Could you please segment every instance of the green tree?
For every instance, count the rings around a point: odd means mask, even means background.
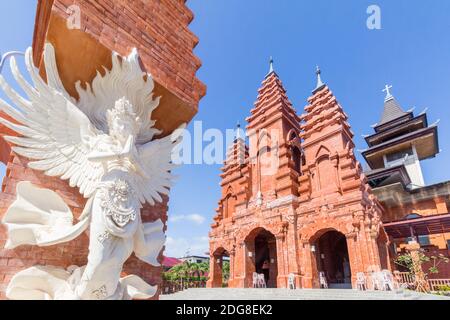
[[[397,257],[395,263],[401,266],[406,268],[411,275],[414,276],[415,282],[415,290],[423,292],[429,292],[430,290],[428,283],[428,273],[437,274],[439,271],[437,266],[441,263],[448,263],[449,259],[442,254],[440,254],[437,256],[431,256],[429,257],[423,253],[425,250],[421,249],[414,253],[408,252]],[[432,261],[432,266],[428,268],[427,273],[423,271],[423,264]]]
[[[206,280],[205,275],[209,270],[209,263],[207,262],[197,263],[193,263],[186,261],[177,265],[176,265],[166,272],[163,273],[163,278],[167,280],[175,281],[183,279],[188,281],[195,280]]]
[[[227,286],[228,281],[230,274],[230,265],[229,261],[223,261],[222,268],[222,280],[223,286]]]

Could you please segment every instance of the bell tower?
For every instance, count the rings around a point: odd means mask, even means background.
[[[297,205],[302,156],[300,142],[300,119],[288,98],[284,87],[273,66],[271,58],[269,70],[258,91],[258,96],[250,115],[247,119],[248,148],[239,135],[228,149],[226,163],[222,169],[221,182],[222,194],[210,234],[210,271],[211,277],[207,284],[210,287],[220,287],[222,283],[221,271],[224,256],[230,258],[230,275],[228,287],[252,287],[252,280],[254,273],[265,274],[268,287],[285,287],[289,273],[299,274],[298,251],[295,227],[293,221]]]
[[[258,91],[258,95],[250,116],[246,119],[248,123],[246,127],[250,143],[249,163],[252,174],[251,183],[251,203],[257,206],[280,198],[298,195],[298,178],[300,171],[301,152],[299,135],[300,131],[300,119],[287,96],[286,91],[279,77],[273,67],[273,60],[271,57],[269,70]]]
[[[299,190],[300,198],[297,214],[297,222],[302,248],[302,283],[304,287],[318,287],[321,274],[329,283],[338,285],[342,283],[350,287],[356,280],[356,273],[379,268],[389,262],[380,262],[380,249],[387,253],[385,234],[381,224],[382,207],[373,195],[361,166],[354,154],[353,133],[348,122],[348,117],[332,92],[322,80],[320,69],[316,68],[317,84],[302,116],[302,131],[300,135],[305,156]]]

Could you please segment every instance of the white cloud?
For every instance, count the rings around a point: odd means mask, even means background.
[[[189,221],[199,225],[204,223],[206,218],[201,215],[197,214],[191,214],[189,215],[174,215],[169,217],[169,222],[172,222]]]
[[[205,236],[200,237],[186,238],[176,238],[169,236],[166,239],[166,249],[163,255],[170,257],[175,257],[179,258],[185,256],[186,254],[191,255],[196,255],[205,256],[209,249],[209,238]]]

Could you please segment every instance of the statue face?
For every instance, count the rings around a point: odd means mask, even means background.
[[[124,97],[116,101],[114,108],[108,111],[108,121],[109,131],[110,135],[122,141],[126,140],[130,135],[135,135],[139,127],[139,119],[134,112],[133,107],[129,101]]]
[[[123,140],[120,138],[126,139],[131,134],[133,134],[133,126],[130,120],[125,118],[119,117],[114,117],[111,121],[109,127],[110,125],[110,135],[120,139]]]

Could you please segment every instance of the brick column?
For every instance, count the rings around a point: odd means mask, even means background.
[[[235,258],[236,250],[233,248],[231,252],[229,254],[231,255],[229,256],[230,262],[230,272],[228,282],[228,286],[231,287],[235,287],[234,283],[235,281],[235,262],[236,262]]]
[[[244,288],[245,286],[246,264],[246,259],[247,253],[246,246],[244,240],[237,245],[234,256],[235,257],[233,277],[233,287],[238,288]]]
[[[284,284],[283,287],[287,287],[288,277],[290,273],[294,273],[296,288],[300,288],[302,286],[300,277],[301,273],[299,262],[299,255],[301,255],[301,248],[299,248],[298,243],[296,232],[296,225],[293,223],[289,223],[288,227],[285,241],[286,247],[285,249],[286,253],[286,262],[283,271],[283,275],[284,279],[282,280]]]
[[[255,272],[256,271],[255,266],[255,247],[254,238],[253,240],[244,242],[244,288],[252,287],[253,278],[253,272]],[[251,258],[249,255],[251,252]]]
[[[211,253],[210,257],[210,261],[209,278],[207,282],[207,286],[208,288],[212,288],[221,287],[222,285],[222,257],[217,256]],[[217,262],[217,259],[219,259],[219,262]]]
[[[316,252],[312,252],[312,245],[308,242],[303,242],[302,254],[301,258],[302,264],[301,274],[302,272],[301,280],[301,284],[302,288],[319,288],[318,275],[316,256]],[[317,246],[316,249],[317,251]]]
[[[277,257],[275,261],[277,265],[276,288],[285,288],[287,285],[286,279],[287,277],[286,273],[286,269],[288,262],[286,261],[287,257],[286,256],[288,250],[287,250],[284,236],[280,235],[279,235],[275,237],[275,241],[274,246],[276,250],[276,257]]]
[[[351,272],[351,279],[352,287],[355,288],[356,286],[356,273],[362,271],[363,271],[362,261],[360,253],[359,244],[357,240],[356,242],[356,234],[355,234],[346,235],[347,248],[349,257],[350,268]]]

